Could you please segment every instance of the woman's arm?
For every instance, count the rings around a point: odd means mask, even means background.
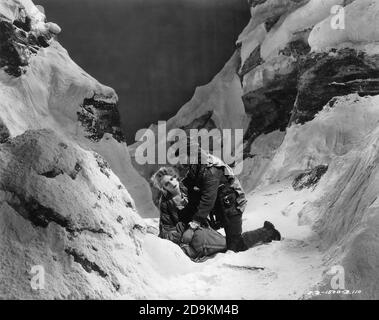
[[[174,208],[170,207],[168,201],[166,202],[162,202],[160,206],[160,232],[159,237],[169,240],[175,243],[179,244],[184,230],[185,226],[182,222],[174,221],[173,217],[174,211],[173,213]]]

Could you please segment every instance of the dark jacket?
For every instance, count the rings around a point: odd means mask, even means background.
[[[171,195],[166,195],[162,194],[159,203],[160,216],[159,229],[159,237],[172,241],[177,244],[179,244],[182,235],[188,222],[191,221],[191,215],[192,215],[189,211],[189,206],[179,210]],[[182,184],[180,187],[182,193],[187,194],[187,190]]]
[[[192,209],[193,215],[192,219],[201,223],[206,223],[206,219],[210,216],[215,206],[220,186],[226,186],[228,189],[237,194],[236,205],[237,209],[242,213],[247,203],[244,192],[237,178],[231,174],[231,170],[219,160],[217,163],[199,164],[194,164],[188,165],[188,172],[183,182],[188,191],[188,196]]]

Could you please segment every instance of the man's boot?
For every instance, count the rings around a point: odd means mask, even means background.
[[[247,249],[263,243],[268,243],[274,240],[275,241],[280,241],[281,237],[280,233],[276,230],[273,224],[267,221],[265,221],[263,228],[261,228],[254,230],[245,232],[242,234],[242,238],[245,246]]]
[[[265,220],[263,228],[267,230],[268,230],[271,235],[271,240],[269,241],[280,241],[281,239],[281,235],[278,230],[276,230],[274,226],[271,222]]]

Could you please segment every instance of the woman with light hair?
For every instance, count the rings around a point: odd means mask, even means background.
[[[185,213],[185,208],[188,203],[188,200],[185,187],[179,182],[179,173],[172,167],[162,167],[151,177],[152,185],[160,191],[158,206],[160,212],[159,237],[170,240],[179,245],[180,240],[185,228],[185,224],[189,222],[188,218]]]
[[[179,174],[177,170],[172,167],[162,167],[151,177],[152,185],[160,191],[160,196],[158,205],[160,212],[159,233],[159,237],[169,240],[179,245],[186,254],[192,259],[196,261],[207,256],[220,252],[226,251],[226,238],[216,231],[209,227],[200,227],[191,226],[191,222],[194,209],[188,199],[187,188],[183,185],[179,179]]]

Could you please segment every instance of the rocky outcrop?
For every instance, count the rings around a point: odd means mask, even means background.
[[[315,187],[321,178],[326,172],[328,168],[328,166],[324,165],[319,165],[312,169],[302,173],[296,176],[292,184],[292,187],[297,191],[307,188]]]
[[[93,98],[85,98],[81,106],[81,111],[78,112],[78,119],[88,134],[86,137],[91,140],[97,142],[101,140],[105,133],[109,133],[119,142],[124,142],[125,140],[120,127],[120,117],[116,102],[111,101],[109,102],[109,98],[94,94]],[[115,100],[111,96],[111,100]]]
[[[335,97],[347,95],[351,93],[356,93],[362,96],[375,95],[379,95],[379,55],[375,54],[371,55],[353,48],[344,48],[323,53],[314,53],[307,55],[304,59],[298,83],[298,92],[295,104],[292,113],[291,122],[302,123],[312,120],[315,114],[319,112],[327,103]]]
[[[3,143],[9,138],[10,134],[8,129],[2,122],[0,118],[0,143]]]
[[[346,6],[346,25],[358,23],[355,19],[358,14],[360,19],[366,8],[371,5],[370,1],[360,2],[333,1],[323,4],[312,1],[308,2],[296,1],[297,5],[284,7],[278,12],[282,17],[263,39],[259,38],[258,44],[242,66],[243,88],[244,92],[243,99],[246,112],[251,118],[249,128],[245,135],[247,143],[245,149],[247,151],[252,142],[261,134],[271,132],[279,129],[283,130],[293,123],[302,123],[312,120],[316,114],[330,101],[332,106],[334,97],[357,93],[362,96],[378,94],[378,56],[375,50],[369,50],[363,44],[375,41],[373,32],[366,30],[358,36],[347,27],[346,31],[332,29],[331,24],[330,11],[333,5],[339,5]],[[271,7],[279,6],[279,1],[252,1],[252,15],[258,15],[264,18],[263,22],[269,21],[267,16],[261,13]],[[254,37],[250,39],[248,34],[254,34],[260,27],[253,28],[251,23],[244,32],[244,36],[239,40],[242,46],[242,51],[255,41]],[[356,41],[361,45],[352,45],[346,44],[339,47],[342,41]],[[308,14],[308,20],[302,20],[301,16]],[[323,51],[310,51],[313,47]],[[371,11],[369,19],[374,16]]]
[[[260,51],[260,45],[259,45],[251,52],[249,56],[243,64],[240,69],[239,74],[242,79],[243,77],[243,76],[255,68],[263,63],[263,59],[261,58]]]
[[[105,176],[100,155],[86,151],[49,130],[30,131],[10,140],[0,146],[0,216],[1,224],[0,246],[2,252],[0,286],[0,297],[5,298],[83,299],[110,298],[119,295],[144,295],[144,285],[138,289],[130,290],[131,285],[143,280],[144,276],[140,274],[140,281],[135,278],[139,272],[133,269],[138,265],[139,238],[147,229],[135,210],[133,200],[120,181],[109,168]],[[31,284],[30,270],[37,265],[45,269],[45,280],[43,290],[35,290]]]
[[[19,77],[26,72],[26,69],[32,56],[38,53],[39,49],[48,47],[54,36],[60,32],[60,28],[54,24],[47,24],[44,30],[37,28],[33,25],[35,23],[29,14],[21,4],[15,8],[16,13],[13,21],[0,16],[0,67],[11,76]]]

